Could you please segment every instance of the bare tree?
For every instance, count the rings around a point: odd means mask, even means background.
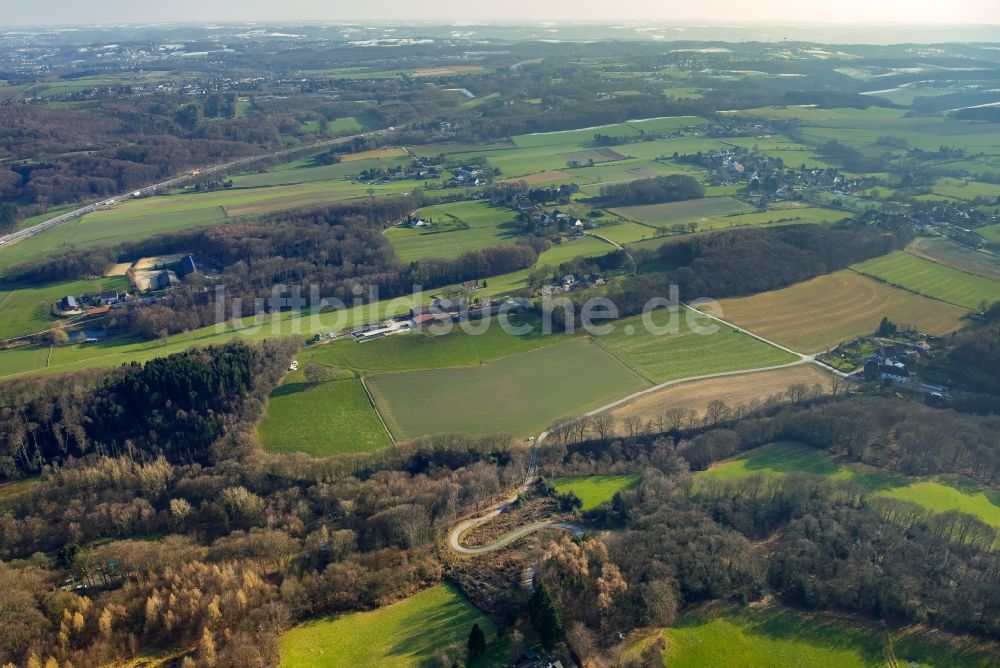
[[[805,399],[808,393],[807,385],[800,383],[796,383],[789,386],[786,392],[786,394],[790,402],[795,403],[799,403]]]
[[[730,417],[731,411],[727,404],[722,399],[714,399],[707,404],[705,416],[705,423],[709,425],[716,425],[720,422]]]
[[[663,414],[669,431],[678,431],[683,427],[685,416],[685,410],[678,407],[671,407]]]
[[[633,415],[625,418],[624,422],[628,435],[633,438],[637,437],[641,431],[642,421],[638,416]]]
[[[615,417],[609,412],[603,412],[593,417],[591,421],[591,426],[601,440],[608,440],[614,436],[615,432]]]

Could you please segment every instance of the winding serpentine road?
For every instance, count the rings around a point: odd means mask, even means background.
[[[548,432],[542,432],[535,441],[524,483],[509,497],[489,507],[483,514],[461,521],[452,528],[448,536],[448,546],[457,553],[469,556],[483,555],[500,549],[530,534],[545,528],[561,528],[570,531],[578,538],[587,533],[582,527],[568,522],[558,521],[538,521],[524,525],[508,533],[487,545],[468,547],[461,545],[461,538],[464,533],[497,517],[511,507],[522,492],[526,491],[536,478],[537,472],[538,449]],[[829,372],[847,379],[851,375],[831,368],[817,360],[815,355],[802,354],[739,327],[721,318],[701,311],[696,311],[701,314],[797,357],[795,361],[773,366],[713,373],[673,380],[653,386],[627,396],[588,412],[575,419],[584,419],[618,407],[636,398],[672,386],[697,381],[785,368],[813,362]],[[696,310],[684,303],[685,308]]]

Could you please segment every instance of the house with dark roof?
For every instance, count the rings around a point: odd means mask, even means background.
[[[198,272],[198,269],[193,255],[188,254],[181,258],[178,274],[182,277]]]
[[[107,306],[119,302],[122,297],[116,290],[112,290],[110,291],[104,291],[100,293],[99,298],[101,304]]]

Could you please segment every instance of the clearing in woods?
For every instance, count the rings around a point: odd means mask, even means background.
[[[582,500],[582,510],[589,510],[612,499],[617,492],[634,488],[638,482],[640,476],[633,474],[629,475],[604,475],[557,477],[549,480],[555,487],[558,494],[564,494],[571,491]]]
[[[844,270],[815,278],[786,288],[747,297],[720,300],[725,320],[802,353],[820,352],[862,335],[873,333],[884,316],[898,324],[912,326],[920,332],[938,336],[948,334],[959,329],[968,310],[888,285],[849,270]]]
[[[485,633],[488,643],[487,654],[472,666],[495,665],[503,660],[505,643],[495,641],[496,627],[451,584],[438,584],[396,603],[367,612],[348,613],[304,623],[290,630],[281,637],[281,665],[290,668],[352,668],[356,666],[399,668],[436,665],[435,658],[439,652],[459,646],[462,658],[472,624],[478,623]]]
[[[829,456],[826,451],[788,442],[780,442],[753,449],[734,458],[713,464],[708,470],[698,474],[698,480],[721,480],[741,478],[756,474],[775,476],[797,473],[807,473],[824,476],[832,480],[851,481],[869,490],[876,495],[907,501],[918,505],[932,513],[955,511],[967,513],[994,527],[1000,527],[1000,493],[960,476],[942,475],[924,478],[908,477],[875,467],[853,462],[843,463]]]
[[[427,226],[415,227],[396,226],[386,231],[386,237],[392,244],[398,257],[405,262],[431,257],[456,257],[466,252],[503,244],[513,244],[521,231],[515,220],[516,214],[510,209],[491,206],[488,202],[474,201],[464,201],[427,207],[413,214]]]
[[[723,605],[709,605],[685,614],[676,624],[663,630],[666,643],[663,656],[666,665],[687,666],[711,666],[715,668],[770,668],[774,666],[795,666],[799,668],[897,666],[928,666],[958,668],[986,668],[995,664],[997,657],[982,645],[960,639],[951,639],[927,633],[918,626],[890,630],[886,637],[876,624],[795,610],[773,603],[768,605],[739,608]],[[890,643],[896,663],[887,658],[883,638]]]

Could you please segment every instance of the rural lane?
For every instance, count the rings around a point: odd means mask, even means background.
[[[545,528],[561,528],[571,531],[575,537],[582,537],[586,531],[577,525],[561,521],[539,521],[524,525],[483,546],[469,547],[461,545],[461,538],[464,533],[499,516],[515,503],[519,495],[529,487],[536,477],[539,445],[547,435],[547,431],[539,435],[534,443],[525,480],[513,495],[488,508],[483,514],[459,522],[449,531],[448,546],[457,553],[471,556],[482,555],[501,549],[525,536]],[[697,381],[787,368],[813,362],[833,374],[848,379],[850,375],[823,364],[816,359],[816,355],[802,354],[737,326],[723,319],[695,309],[687,304],[682,305],[687,308],[704,315],[711,319],[745,333],[758,340],[797,357],[795,361],[771,366],[706,374],[667,381],[632,394],[590,411],[571,421],[583,419],[611,410],[642,396],[673,386]]]

